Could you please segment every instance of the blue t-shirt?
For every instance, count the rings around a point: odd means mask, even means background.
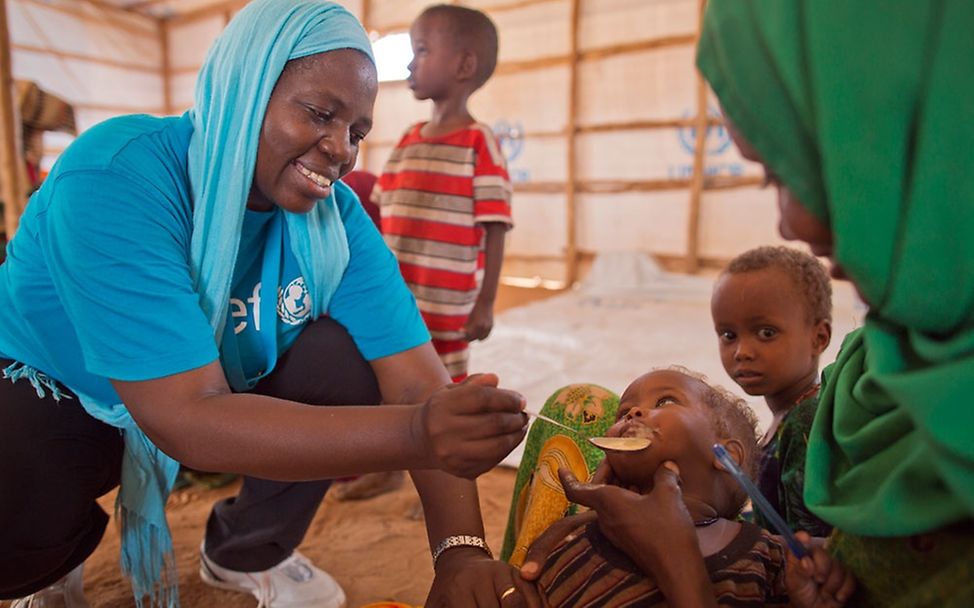
[[[6,262],[0,265],[0,356],[33,366],[72,389],[109,404],[120,401],[108,378],[134,381],[158,378],[203,366],[219,358],[214,333],[201,309],[199,295],[194,292],[190,264],[192,204],[186,156],[193,127],[188,115],[176,117],[127,116],[109,120],[86,131],[65,151],[42,186],[30,200],[14,239],[8,245]],[[395,260],[361,206],[352,198],[338,205],[350,248],[350,262],[329,306],[328,314],[345,326],[365,358],[372,361],[422,344],[430,338]],[[256,318],[253,296],[259,278],[266,224],[276,212],[247,212],[227,318],[233,325],[245,371],[259,370],[264,360],[258,331],[268,331],[267,320]],[[286,254],[274,327],[280,353],[289,348],[309,318],[310,307],[295,258]]]

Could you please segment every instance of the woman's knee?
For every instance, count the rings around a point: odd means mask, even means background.
[[[32,581],[41,583],[56,575],[71,561],[79,563],[93,551],[104,533],[109,518],[96,502],[97,498],[118,485],[124,445],[119,431],[90,417],[76,399],[56,401],[49,396],[39,400],[30,384],[12,385],[0,380],[0,449],[0,548],[0,594],[17,592]]]
[[[278,361],[273,373],[260,381],[253,392],[313,405],[373,405],[381,402],[381,394],[371,364],[362,355],[351,336],[343,326],[329,317],[321,317],[307,326],[292,346]]]

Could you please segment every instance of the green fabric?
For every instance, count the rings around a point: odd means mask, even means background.
[[[833,527],[810,512],[804,501],[803,495],[808,439],[817,408],[818,398],[817,394],[801,401],[786,414],[772,438],[762,450],[761,469],[758,480],[759,488],[777,509],[792,530],[804,530],[813,536],[827,537]],[[757,509],[754,513],[754,522],[766,530],[774,530],[773,524]],[[777,474],[775,479],[764,476],[765,467]]]
[[[604,457],[604,452],[581,438],[602,436],[615,422],[620,398],[613,392],[594,384],[576,384],[564,387],[554,392],[546,401],[539,413],[579,431],[579,436],[572,436],[564,430],[541,420],[535,420],[527,436],[515,483],[500,559],[508,561],[514,549],[517,535],[516,519],[522,492],[530,484],[536,468],[542,446],[555,435],[564,435],[574,441],[581,451],[589,471],[593,473]],[[565,515],[575,514],[578,507],[573,504]]]
[[[864,328],[849,339],[828,375],[810,438],[806,475],[806,503],[819,516],[847,532],[870,536],[899,536],[929,531],[972,516],[974,509],[974,409],[969,402],[974,392],[974,258],[969,239],[974,232],[974,174],[971,159],[974,142],[974,71],[974,3],[969,0],[914,1],[780,0],[711,0],[698,48],[698,65],[714,89],[727,116],[802,204],[832,227],[836,258],[871,305]]]
[[[861,608],[969,608],[974,605],[974,527],[966,523],[918,538],[879,538],[855,536],[837,530],[830,539],[829,550],[857,579],[857,589],[846,605]]]

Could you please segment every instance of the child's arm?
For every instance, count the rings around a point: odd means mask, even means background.
[[[806,532],[797,532],[796,537],[809,550],[809,556],[800,561],[789,551],[785,581],[790,600],[790,605],[799,608],[840,608],[845,605],[855,589],[855,579],[842,565],[838,560],[829,555],[822,545],[813,543],[811,538]]]
[[[481,289],[476,302],[465,324],[464,330],[468,341],[481,340],[487,338],[493,328],[493,309],[497,291],[504,250],[505,236],[508,226],[499,222],[489,222],[484,224],[485,234],[485,259],[484,274]]]

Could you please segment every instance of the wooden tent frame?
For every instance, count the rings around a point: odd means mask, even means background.
[[[8,240],[13,237],[19,223],[20,216],[26,204],[26,185],[23,179],[23,160],[20,148],[19,126],[15,104],[14,84],[12,73],[6,0],[0,0],[0,198],[3,202],[4,216],[4,233]]]
[[[760,178],[745,176],[706,177],[705,147],[707,132],[710,127],[723,124],[723,120],[711,118],[707,112],[708,86],[696,69],[696,108],[693,118],[634,121],[621,121],[584,125],[578,123],[579,91],[578,64],[611,56],[697,44],[707,0],[697,0],[698,16],[696,31],[688,34],[664,36],[581,51],[579,39],[582,0],[518,0],[478,9],[489,14],[519,9],[534,5],[570,1],[570,46],[567,54],[520,61],[499,62],[495,74],[504,74],[536,70],[567,64],[569,68],[568,115],[565,129],[557,131],[525,131],[524,136],[530,138],[560,137],[566,139],[566,180],[562,182],[531,182],[514,184],[515,192],[534,193],[565,193],[566,232],[564,255],[559,257],[565,268],[565,280],[544,282],[557,288],[572,286],[579,280],[580,252],[578,246],[578,210],[577,193],[657,192],[678,189],[689,189],[686,251],[680,261],[685,272],[696,273],[705,265],[720,265],[724,260],[703,260],[700,254],[700,229],[703,192],[753,186],[761,183]],[[611,131],[654,130],[690,126],[695,129],[695,145],[691,177],[682,179],[620,180],[582,180],[578,178],[577,139],[580,134]],[[381,35],[407,30],[410,24],[397,24],[379,29],[370,28],[371,0],[363,0],[362,22],[368,31],[376,31]],[[507,255],[509,259],[532,261],[550,261],[550,256],[527,256]],[[391,141],[377,142],[373,140],[372,145],[393,145]]]
[[[489,14],[515,10],[550,2],[568,2],[570,13],[570,46],[567,54],[520,61],[500,62],[497,67],[498,74],[532,71],[562,65],[569,68],[569,82],[567,99],[568,115],[565,129],[553,131],[525,131],[525,138],[564,138],[566,142],[566,179],[562,181],[515,183],[515,192],[532,193],[564,193],[567,226],[564,251],[561,256],[526,256],[510,255],[511,259],[533,261],[563,261],[565,271],[561,287],[573,285],[579,278],[580,251],[578,245],[578,193],[655,192],[687,188],[689,194],[686,248],[680,261],[685,272],[695,273],[703,266],[723,260],[703,260],[700,254],[700,230],[703,193],[707,191],[752,186],[761,182],[755,177],[706,177],[705,172],[705,142],[708,128],[723,122],[707,115],[708,88],[704,80],[696,73],[696,113],[691,119],[675,119],[607,122],[581,125],[578,119],[579,96],[579,66],[583,62],[656,49],[696,45],[706,0],[698,0],[697,32],[644,39],[639,41],[582,50],[579,41],[582,0],[501,0],[497,5],[479,8]],[[689,178],[634,180],[586,180],[578,178],[577,137],[586,133],[667,129],[692,126],[696,133],[692,173]],[[172,27],[219,15],[228,21],[233,12],[247,4],[248,0],[224,0],[217,4],[165,19],[154,19],[162,51],[162,64],[158,69],[129,62],[110,61],[38,47],[14,46],[17,50],[50,54],[57,57],[112,64],[118,67],[162,73],[164,108],[128,108],[79,104],[78,108],[128,112],[135,111],[169,113],[180,110],[173,105],[171,87],[173,76],[197,71],[199,67],[175,67],[170,64],[169,41]],[[396,24],[378,30],[369,27],[373,14],[371,0],[362,0],[362,21],[367,30],[386,34],[409,29],[407,24]],[[148,0],[135,6],[133,10],[111,7],[96,0],[85,0],[109,13],[147,16],[136,9],[148,7],[158,0]],[[3,129],[1,150],[18,150],[13,129]],[[5,55],[9,77],[10,36],[3,36],[0,58]],[[88,14],[43,3],[48,8],[70,11],[83,18],[91,18]],[[133,27],[117,20],[113,25],[131,31]],[[390,141],[373,141],[371,145],[393,145]],[[6,166],[5,156],[0,156],[0,167]],[[17,0],[21,2],[37,3],[41,0]],[[0,61],[0,78],[3,77],[3,61]],[[5,0],[1,0],[6,23]],[[4,178],[4,183],[17,183]],[[396,82],[382,86],[397,86]]]

